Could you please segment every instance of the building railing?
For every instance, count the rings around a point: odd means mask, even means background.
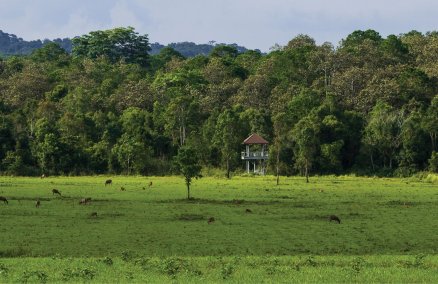
[[[268,156],[268,152],[252,152],[246,153],[248,152],[245,151],[241,152],[241,159],[266,159],[270,156]]]

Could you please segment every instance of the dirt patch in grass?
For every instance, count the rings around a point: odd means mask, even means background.
[[[242,204],[249,205],[267,205],[278,204],[282,202],[278,200],[249,200],[239,199],[225,200],[203,199],[193,198],[189,200],[187,199],[175,199],[169,200],[151,201],[154,203],[170,203],[191,204],[189,203],[196,204],[203,204],[224,205],[244,205]]]
[[[51,198],[45,198],[29,197],[18,197],[10,196],[12,197],[8,197],[9,202],[10,201],[12,200],[21,201],[36,201],[38,199],[41,201],[50,201],[53,199]]]
[[[197,221],[204,220],[204,216],[199,214],[182,214],[178,216],[177,215],[177,220],[186,221]]]
[[[418,203],[409,201],[397,200],[390,200],[392,201],[385,202],[384,205],[391,206],[414,206],[418,205]]]

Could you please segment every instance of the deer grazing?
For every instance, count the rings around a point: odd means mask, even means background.
[[[112,185],[112,181],[113,180],[109,179],[105,181],[105,186],[110,185]]]
[[[91,198],[85,198],[81,199],[79,203],[80,205],[84,205],[88,204],[91,200]]]
[[[0,201],[2,201],[6,204],[8,204],[8,201],[6,197],[0,196]]]
[[[330,215],[329,218],[329,222],[333,221],[338,222],[339,225],[341,222],[340,218],[335,215]]]
[[[37,208],[39,208],[41,203],[39,199],[37,199],[35,206]]]
[[[60,191],[56,189],[52,189],[52,195],[59,194],[57,195],[62,196]]]
[[[247,213],[252,213],[252,210],[248,208],[244,211]]]

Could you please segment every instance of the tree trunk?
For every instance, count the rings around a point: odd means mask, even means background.
[[[279,183],[279,149],[277,148],[276,164],[276,175],[277,173],[276,184],[278,187]]]
[[[183,146],[184,145],[183,136],[183,130],[181,125],[179,128],[179,132],[180,146]]]
[[[371,163],[373,171],[375,171],[375,167],[374,163],[373,156],[374,155],[370,154]]]
[[[229,162],[229,158],[227,158],[226,168],[227,174],[227,178],[230,179],[230,169]]]
[[[186,180],[187,190],[187,198],[189,201],[190,197],[190,182],[189,184]]]
[[[436,145],[437,133],[430,132],[431,141],[432,145],[432,151],[436,151],[437,150]]]
[[[183,146],[185,144],[186,134],[186,129],[184,123],[182,126],[182,142]]]
[[[309,183],[308,167],[308,163],[306,159],[305,165],[305,169],[306,183]]]

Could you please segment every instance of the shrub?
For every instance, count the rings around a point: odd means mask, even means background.
[[[221,269],[221,275],[223,279],[225,279],[230,278],[234,271],[234,268],[232,264],[230,263],[223,263]]]
[[[127,262],[133,260],[134,256],[134,254],[130,251],[123,251],[122,254],[121,258],[122,260]]]
[[[433,151],[431,155],[431,158],[428,160],[429,164],[429,170],[432,172],[438,173],[438,152],[434,151]]]
[[[101,260],[104,264],[105,264],[109,266],[113,265],[113,261],[112,258],[108,257],[106,257]]]
[[[36,270],[37,271],[25,271],[21,277],[20,282],[26,283],[30,280],[34,279],[37,280],[42,283],[46,283],[48,278],[48,276],[44,271],[40,271]]]
[[[0,275],[4,276],[4,275],[8,274],[9,270],[7,266],[2,263],[0,263]]]
[[[359,273],[363,268],[366,264],[366,261],[361,257],[357,257],[352,260],[351,267],[355,273]]]
[[[65,269],[62,274],[62,279],[65,281],[67,281],[73,278],[81,278],[85,280],[91,280],[95,277],[96,273],[93,269],[88,268],[85,268],[81,269]]]

